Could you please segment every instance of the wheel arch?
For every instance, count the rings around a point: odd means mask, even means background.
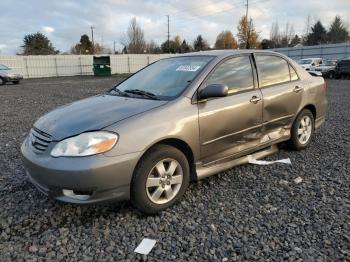
[[[147,149],[142,155],[139,160],[139,161],[153,148],[158,145],[166,145],[174,147],[181,151],[186,157],[187,160],[189,164],[190,170],[190,179],[191,181],[196,180],[197,177],[196,170],[194,162],[194,155],[193,151],[189,145],[189,144],[182,140],[177,138],[166,138],[156,142],[147,148]]]
[[[315,122],[317,114],[317,113],[315,105],[311,104],[308,104],[304,106],[299,112],[299,113],[303,111],[305,109],[307,109],[311,111],[313,115],[314,119]]]

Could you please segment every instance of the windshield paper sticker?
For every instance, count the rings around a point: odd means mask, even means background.
[[[201,66],[184,65],[180,65],[176,70],[176,71],[189,72],[195,72],[200,69]]]

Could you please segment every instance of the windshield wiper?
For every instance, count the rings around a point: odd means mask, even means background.
[[[108,92],[111,94],[111,92],[116,92],[117,94],[117,95],[129,97],[131,96],[125,92],[122,91],[117,88],[114,88]]]
[[[143,96],[156,100],[158,100],[160,99],[156,96],[158,95],[153,94],[153,93],[142,90],[136,89],[129,89],[124,91],[125,93],[129,93]]]

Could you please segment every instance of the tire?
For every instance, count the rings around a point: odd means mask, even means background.
[[[6,82],[7,81],[3,80],[0,76],[0,86],[5,84]]]
[[[13,81],[13,84],[17,85],[17,83],[18,85],[20,81],[18,79],[17,81]]]
[[[156,145],[141,158],[134,172],[131,184],[130,198],[133,205],[142,212],[149,215],[155,214],[175,204],[184,194],[188,186],[190,178],[190,171],[189,164],[185,155],[179,150],[177,148],[166,145]],[[161,175],[165,176],[162,179]]]
[[[311,111],[307,109],[303,109],[299,114],[295,120],[292,126],[291,131],[291,138],[288,142],[288,144],[291,149],[298,150],[302,150],[308,147],[312,140],[315,128],[314,117]]]
[[[334,71],[330,71],[328,75],[329,80],[330,79],[334,79],[335,78],[335,74]]]

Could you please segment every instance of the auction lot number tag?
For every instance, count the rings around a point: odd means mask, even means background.
[[[189,72],[195,72],[200,69],[201,66],[184,65],[180,65],[176,70],[176,71]]]

